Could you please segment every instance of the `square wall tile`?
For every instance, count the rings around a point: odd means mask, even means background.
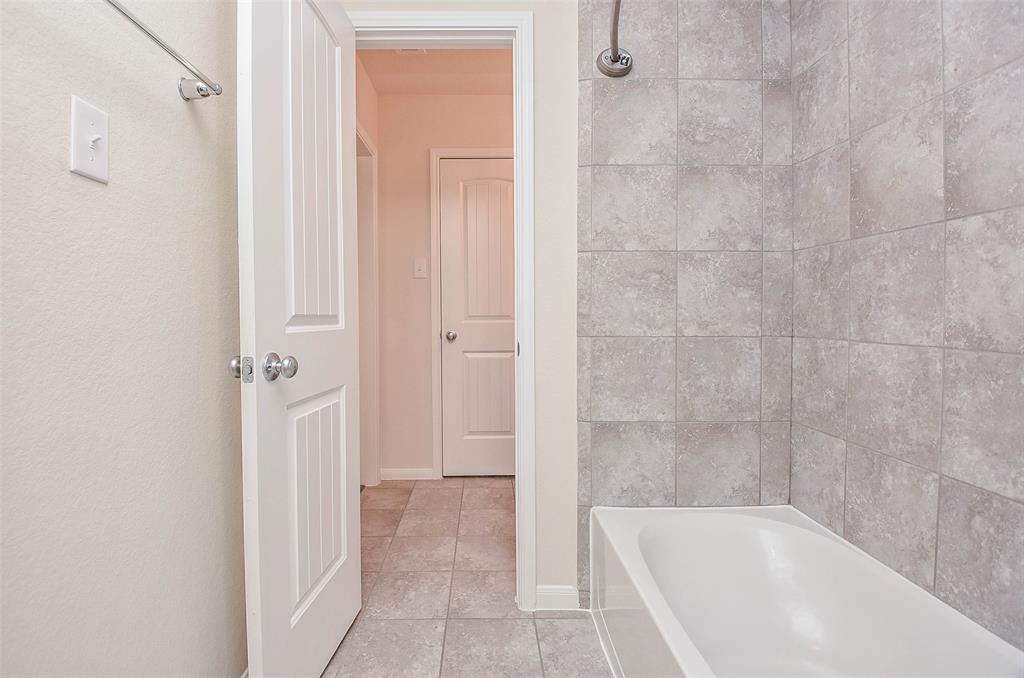
[[[794,338],[793,342],[792,389],[792,416],[794,421],[839,437],[845,437],[846,427],[846,412],[848,393],[848,361],[849,347],[846,341]]]
[[[678,93],[676,80],[624,79],[603,78],[594,81],[593,158],[595,164],[675,164],[677,156],[677,129],[676,106]]]
[[[674,340],[670,338],[594,338],[592,352],[591,421],[672,421],[675,404],[675,353]]]
[[[677,346],[678,371],[676,421],[758,421],[760,413],[760,380],[761,363],[760,338],[707,338],[679,338]]]
[[[858,340],[913,344],[941,345],[943,321],[943,287],[944,227],[942,223],[851,241],[851,292],[850,337]]]
[[[824,55],[833,47],[847,38],[847,4],[845,0],[792,0],[792,29],[793,73],[800,73]]]
[[[663,78],[675,78],[677,74],[677,54],[678,34],[676,29],[677,17],[677,0],[635,0],[626,11],[624,7],[619,20],[619,45],[629,52],[634,59],[633,69],[622,79]],[[587,60],[594,69],[595,77],[602,78],[595,66],[597,54],[610,46],[609,28],[611,22],[612,0],[592,0],[593,53]]]
[[[594,285],[593,284],[594,254],[589,252],[577,253],[577,336],[589,336],[593,334],[592,330],[593,322],[592,318]]]
[[[589,421],[591,416],[592,370],[592,340],[588,338],[577,338],[577,418],[582,421]]]
[[[679,163],[691,165],[720,164],[745,165],[760,165],[762,160],[762,80],[681,80],[678,84],[678,115]]]
[[[724,506],[757,505],[759,501],[760,425],[756,423],[679,423],[677,427],[675,502],[680,506]]]
[[[792,359],[792,339],[788,337],[763,337],[762,342],[762,372],[761,417],[762,421],[788,421],[791,417]]]
[[[761,322],[763,336],[791,336],[793,325],[792,321],[793,299],[792,293],[793,285],[793,256],[791,252],[763,252],[763,308]]]
[[[578,100],[578,164],[582,166],[588,166],[592,164],[592,115],[594,106],[593,95],[593,80],[579,81]]]
[[[755,252],[680,252],[678,256],[678,288],[677,331],[679,336],[759,336],[761,330],[762,254]]]
[[[577,584],[580,591],[590,591],[590,560],[589,547],[590,537],[589,524],[591,511],[591,507],[578,507],[577,512]]]
[[[679,0],[679,78],[761,79],[762,75],[762,3],[758,0],[718,0],[714,3],[703,0]]]
[[[937,474],[851,444],[848,448],[846,490],[845,538],[927,590],[931,590],[934,582],[939,479]]]
[[[943,134],[942,100],[936,98],[897,118],[876,127],[851,142],[851,172],[850,185],[851,233],[855,236],[863,236],[904,227],[942,221],[944,213],[943,180]]]
[[[928,469],[937,470],[942,404],[942,349],[934,348],[862,343],[850,343],[849,390],[847,440],[879,451]]]
[[[784,505],[790,502],[791,435],[791,434],[791,423],[787,422],[761,422],[760,478],[760,505]]]
[[[849,284],[850,264],[849,243],[837,243],[794,252],[793,313],[794,335],[807,337],[844,338],[848,337],[849,321]]]
[[[844,143],[796,165],[794,169],[793,230],[794,247],[798,249],[844,240],[850,237],[850,161],[849,144]]]
[[[846,44],[844,43],[829,51],[821,60],[793,79],[794,125],[793,159],[798,162],[849,138],[848,91],[848,66]]]
[[[577,4],[578,38],[578,78],[582,80],[597,77],[597,72],[594,65],[597,53],[594,47],[593,38],[593,0],[578,0]]]
[[[900,0],[891,4],[882,15],[851,35],[849,47],[850,71],[850,131],[855,134],[887,120],[925,101],[942,93],[942,45],[940,0]]]
[[[678,213],[678,249],[683,250],[760,250],[762,242],[762,171],[760,167],[682,167],[679,172]]]
[[[594,252],[593,257],[589,317],[580,321],[579,334],[595,336],[673,336],[676,319],[673,307],[676,296],[676,269],[675,254],[666,252]]]
[[[601,506],[669,506],[674,504],[675,425],[644,422],[629,423],[595,423],[592,428],[593,504]]]
[[[872,21],[880,15],[893,4],[899,0],[849,0],[849,30],[851,34],[864,28],[868,22]]]
[[[765,167],[763,174],[763,214],[763,250],[788,251],[793,249],[793,167]]]
[[[577,173],[577,252],[584,252],[592,249],[592,225],[591,221],[592,171],[590,167],[578,167]]]
[[[948,90],[999,66],[1024,55],[1024,0],[943,0],[943,24],[945,87]]]
[[[791,499],[792,505],[820,524],[839,535],[843,535],[845,484],[846,444],[843,440],[794,423],[792,427],[792,444]]]
[[[577,422],[577,447],[578,451],[577,464],[578,475],[577,492],[577,505],[582,506],[588,506],[592,504],[592,468],[591,445],[591,423]]]
[[[1024,61],[1018,60],[966,84],[945,95],[945,169],[946,213],[949,218],[1004,208],[1024,202],[1024,145]]]
[[[763,77],[767,79],[790,79],[792,70],[791,47],[790,0],[764,0],[762,15],[763,64]]]
[[[940,492],[938,552],[936,571],[935,594],[940,598],[1017,647],[1024,646],[1024,552],[1024,505],[943,477]]]
[[[1024,353],[1024,267],[1024,208],[1009,210],[946,222],[945,338],[947,346]]]
[[[1024,501],[1024,416],[1024,356],[956,351],[949,350],[945,357],[945,385],[942,448],[942,469],[944,474],[971,484],[1019,501]]]
[[[594,250],[674,250],[676,241],[677,197],[677,169],[673,166],[599,166],[593,168],[592,189],[592,241]]]
[[[792,144],[793,122],[791,88],[791,80],[769,80],[764,82],[764,162],[768,165],[788,165],[792,163]]]

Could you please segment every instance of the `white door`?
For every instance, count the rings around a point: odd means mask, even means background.
[[[513,161],[507,158],[481,159],[441,159],[439,179],[440,203],[442,358],[442,457],[444,475],[512,475],[515,471],[515,391]]]
[[[355,175],[354,31],[342,7],[332,0],[246,0],[238,4],[238,106],[240,301],[242,355],[255,358],[254,380],[242,386],[244,534],[249,675],[319,676],[360,608],[359,491],[359,418]],[[273,382],[264,377],[261,363],[270,352],[298,359],[298,372],[287,379],[287,363]]]

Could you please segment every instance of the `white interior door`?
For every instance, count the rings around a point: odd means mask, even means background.
[[[245,0],[238,7],[238,138],[241,341],[242,355],[255,358],[255,379],[242,385],[244,533],[248,649],[250,675],[319,676],[360,608],[359,504],[359,419],[355,173],[354,30],[341,6],[332,0]],[[297,374],[268,381],[260,366],[270,352],[298,359]]]
[[[515,391],[513,161],[508,158],[440,159],[439,188],[440,208],[442,372],[442,458],[444,475],[512,475],[515,471]]]

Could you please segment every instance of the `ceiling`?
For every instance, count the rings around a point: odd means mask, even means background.
[[[379,94],[512,94],[512,50],[508,49],[449,49],[427,50],[358,49],[358,56]]]

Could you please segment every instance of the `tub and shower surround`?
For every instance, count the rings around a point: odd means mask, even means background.
[[[579,415],[579,583],[584,603],[588,586],[588,526],[590,506],[663,506],[788,504],[789,499],[792,300],[790,49],[788,1],[625,0],[620,21],[620,44],[635,57],[632,72],[621,80],[602,77],[594,66],[596,54],[607,46],[611,0],[580,0],[579,295],[578,299]]]
[[[794,133],[794,320],[791,502],[795,507],[1016,646],[1024,647],[1024,356],[1024,3],[1019,0],[900,0],[896,2],[794,2],[792,13]]]
[[[636,57],[632,74],[618,81],[598,76],[592,62],[606,40],[609,0],[580,1],[579,442],[580,590],[588,590],[588,511],[593,506],[737,505],[787,502],[1018,647],[1024,647],[1024,377],[1024,0],[721,0],[625,0],[620,43]]]

